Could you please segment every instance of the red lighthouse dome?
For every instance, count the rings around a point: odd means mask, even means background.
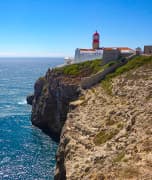
[[[100,36],[98,32],[96,31],[93,35],[93,40],[92,45],[93,49],[99,49],[100,45]]]
[[[97,36],[95,35],[99,36],[99,33],[97,31],[92,35]]]

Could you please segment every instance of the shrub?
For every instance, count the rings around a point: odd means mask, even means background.
[[[103,144],[104,143],[111,139],[116,135],[118,134],[119,130],[117,129],[110,129],[112,130],[107,130],[99,132],[96,136],[94,140],[94,143],[97,145]]]
[[[108,95],[112,95],[112,86],[111,79],[110,78],[106,78],[106,79],[102,81],[102,85],[103,89],[107,92]]]
[[[44,76],[40,77],[39,77],[38,81],[45,82],[46,80]]]
[[[75,76],[80,75],[86,72],[90,74],[90,75],[93,74],[94,74],[103,69],[102,65],[101,67],[102,61],[101,59],[96,59],[96,60],[81,62],[82,63],[68,65],[60,68],[55,68],[54,70],[55,72],[59,72],[65,75],[71,75]]]
[[[115,64],[119,63],[119,61],[111,61],[103,66],[105,67],[103,68],[107,68]]]
[[[113,162],[115,163],[119,162],[124,158],[125,154],[125,152],[123,151],[119,153],[116,158],[114,158]]]
[[[117,124],[117,128],[122,129],[124,126],[124,124],[120,122]]]
[[[132,69],[138,68],[139,67],[145,64],[152,63],[152,57],[139,56],[137,57],[136,57],[128,61],[128,63],[118,68],[117,69],[115,72],[107,76],[110,78],[117,76]]]
[[[110,96],[112,93],[112,78],[122,74],[132,69],[134,69],[146,64],[152,64],[152,56],[148,57],[143,56],[139,56],[137,57],[136,57],[128,61],[128,63],[118,68],[117,68],[115,72],[108,75],[106,77],[102,82],[102,86]],[[108,66],[108,65],[109,64],[105,65]]]

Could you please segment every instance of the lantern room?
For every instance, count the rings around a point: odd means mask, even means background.
[[[100,47],[100,36],[98,32],[97,31],[93,34],[93,38],[92,47],[94,49],[99,49]]]

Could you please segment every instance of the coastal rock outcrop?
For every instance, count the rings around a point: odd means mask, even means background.
[[[93,66],[89,62],[77,64],[57,69],[48,70],[45,76],[38,79],[35,84],[34,89],[34,97],[28,102],[32,102],[32,123],[37,126],[46,131],[53,136],[60,137],[60,141],[56,156],[56,161],[55,180],[92,180],[135,179],[139,179],[152,180],[152,123],[151,124],[152,116],[152,58],[141,56],[128,61],[121,67],[116,69],[114,73],[109,75],[109,71],[104,77],[108,74],[105,80],[86,90],[81,90],[82,79],[87,76],[87,88],[91,87],[95,77],[90,75],[100,72],[106,73],[98,60]]]
[[[32,105],[33,99],[34,99],[34,95],[32,94],[33,95],[28,95],[26,99],[27,103],[27,104]]]
[[[66,119],[67,113],[69,109],[69,102],[76,99],[79,95],[81,91],[80,89],[77,81],[72,82],[71,80],[69,84],[69,81],[64,76],[54,70],[49,69],[44,77],[39,78],[36,82],[34,88],[34,96],[27,98],[30,104],[32,101],[32,113],[31,120],[33,125],[37,126],[51,135],[57,138],[59,138],[61,131],[61,130]]]
[[[69,109],[69,103],[72,101],[76,100],[83,91],[81,87],[81,82],[82,78],[92,76],[90,75],[95,74],[103,69],[102,65],[101,64],[102,62],[99,58],[98,60],[90,61],[83,62],[79,64],[73,64],[69,66],[65,66],[57,68],[51,69],[49,69],[44,77],[40,77],[36,82],[34,88],[34,95],[32,96],[28,96],[27,99],[28,103],[33,105],[32,106],[32,114],[31,118],[32,124],[37,126],[43,130],[48,133],[53,137],[60,137],[60,134],[68,113]]]
[[[132,179],[136,180],[141,179],[149,180],[152,179],[152,64],[147,64],[143,66],[129,71],[119,76],[112,79],[111,90],[111,94],[108,93],[101,83],[86,91],[84,95],[79,99],[84,102],[78,103],[76,102],[72,104],[76,104],[75,108],[71,108],[70,112],[68,113],[66,122],[64,125],[61,135],[60,142],[57,154],[57,162],[56,167],[55,180],[79,180],[77,179],[86,180],[102,180],[106,179],[111,180],[115,179],[119,180],[123,179],[127,180]]]

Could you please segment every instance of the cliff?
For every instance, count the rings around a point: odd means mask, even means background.
[[[61,131],[67,116],[67,114],[69,110],[69,103],[72,101],[76,100],[81,93],[80,83],[82,78],[88,76],[97,72],[102,69],[101,68],[101,60],[94,60],[96,61],[92,61],[81,63],[78,65],[76,64],[64,67],[59,68],[55,68],[51,70],[49,69],[44,77],[39,78],[36,82],[34,86],[34,95],[28,96],[27,98],[27,102],[32,105],[32,111],[31,120],[33,125],[37,126],[50,135],[56,139],[59,139]]]
[[[152,179],[152,130],[151,118],[152,120],[152,57],[144,57],[140,57],[134,58],[127,63],[117,64],[113,62],[104,66],[101,65],[101,60],[92,61],[68,66],[61,68],[49,69],[44,77],[39,78],[36,82],[34,88],[34,95],[27,98],[28,102],[32,105],[32,113],[31,120],[33,124],[48,132],[52,137],[61,138],[56,156],[56,163],[55,180],[74,180],[81,179],[85,180],[120,179]],[[99,80],[104,78],[107,73],[106,78],[90,89],[84,90],[80,87],[88,87],[92,86],[94,81],[98,82]],[[109,74],[114,71],[115,67],[117,70],[113,73]],[[121,67],[117,66],[124,65]]]
[[[64,78],[57,73],[52,71],[47,71],[46,76],[41,78],[36,81],[34,89],[34,97],[32,103],[32,115],[31,119],[33,124],[37,126],[54,137],[59,138],[61,131],[63,125],[66,119],[66,116],[69,109],[69,102],[77,98],[80,92],[80,90],[77,82],[66,82],[66,78]]]
[[[133,63],[129,63],[123,67],[118,68],[116,72],[110,75],[101,83],[86,91],[77,101],[71,102],[71,108],[69,112],[61,134],[60,142],[57,154],[57,160],[55,178],[57,180],[76,180],[81,179],[85,180],[120,179],[144,179],[148,180],[152,179],[152,100],[152,58],[143,57],[141,58],[137,58]],[[149,61],[142,61],[146,59]]]

